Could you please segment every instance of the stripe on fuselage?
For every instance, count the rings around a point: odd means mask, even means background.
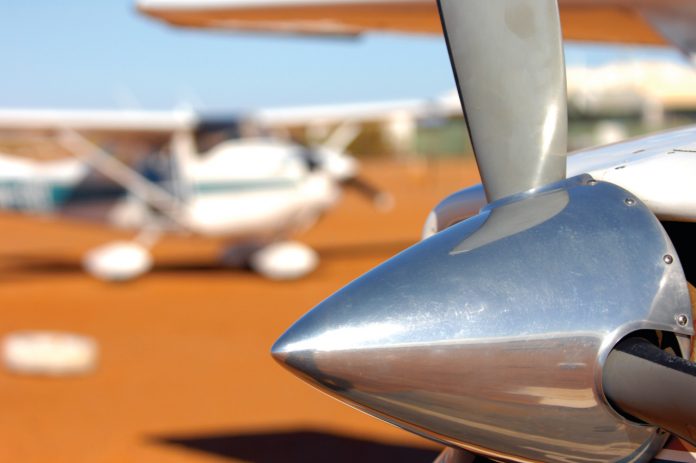
[[[32,182],[12,180],[8,181],[0,181],[0,208],[21,211],[52,212],[65,206],[96,201],[102,201],[115,200],[126,195],[128,191],[121,187],[109,185],[91,186],[80,185],[76,186],[56,183]],[[190,190],[196,195],[206,195],[231,193],[254,192],[269,190],[289,189],[297,186],[297,182],[293,180],[256,180],[225,182],[195,183]],[[166,186],[166,182],[157,182],[157,184]]]

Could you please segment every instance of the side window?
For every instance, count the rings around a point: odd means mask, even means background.
[[[237,120],[210,120],[201,122],[195,133],[195,138],[196,148],[198,153],[206,153],[219,144],[229,140],[239,139],[241,136],[241,123]]]

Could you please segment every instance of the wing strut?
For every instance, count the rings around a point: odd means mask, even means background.
[[[63,128],[58,133],[57,142],[76,157],[112,180],[123,186],[132,194],[144,203],[162,213],[178,225],[188,229],[183,219],[180,202],[176,197],[164,189],[150,181],[103,149],[73,130]]]

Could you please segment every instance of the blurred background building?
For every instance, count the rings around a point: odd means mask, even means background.
[[[569,149],[574,150],[610,143],[658,130],[685,125],[696,121],[696,72],[690,64],[673,60],[634,59],[612,62],[599,66],[570,66],[567,70],[569,114]],[[383,108],[377,117],[364,116],[361,120],[361,132],[349,148],[360,157],[383,157],[388,156],[437,158],[472,154],[456,90],[452,91],[432,100],[392,102],[393,109]],[[323,138],[338,126],[337,118],[335,113],[323,123],[320,115],[309,124],[296,125],[288,124],[284,127],[297,139],[307,143],[314,143]],[[351,106],[341,107],[345,118],[351,118]]]

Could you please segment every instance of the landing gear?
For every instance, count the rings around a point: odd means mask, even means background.
[[[257,252],[263,249],[264,245],[259,243],[250,242],[233,245],[224,249],[221,255],[220,259],[223,265],[226,267],[234,269],[251,269],[251,257]]]
[[[128,281],[137,278],[151,269],[153,262],[149,249],[145,246],[136,242],[120,241],[101,246],[93,250],[86,254],[83,260],[83,267],[89,274],[101,280],[112,282],[117,282]]]
[[[263,276],[272,280],[292,280],[301,278],[315,270],[318,265],[319,259],[317,253],[309,247],[301,243],[292,241],[284,241],[270,244],[264,246],[259,244],[243,244],[231,247],[224,252],[222,259],[225,265],[236,268],[249,268]]]
[[[231,247],[223,253],[222,262],[227,266],[235,268],[248,268],[271,280],[292,280],[301,278],[315,270],[319,261],[317,253],[306,245],[291,241],[284,241],[265,245],[249,243]],[[124,241],[114,242],[97,248],[86,254],[83,260],[83,267],[91,275],[103,281],[120,282],[132,280],[149,271],[154,263],[149,249],[154,239],[150,236],[142,235],[133,241]]]
[[[273,280],[292,280],[301,278],[315,270],[318,265],[319,260],[318,255],[313,249],[299,242],[287,241],[271,244],[258,251],[251,256],[250,263],[253,270],[266,277]]]

